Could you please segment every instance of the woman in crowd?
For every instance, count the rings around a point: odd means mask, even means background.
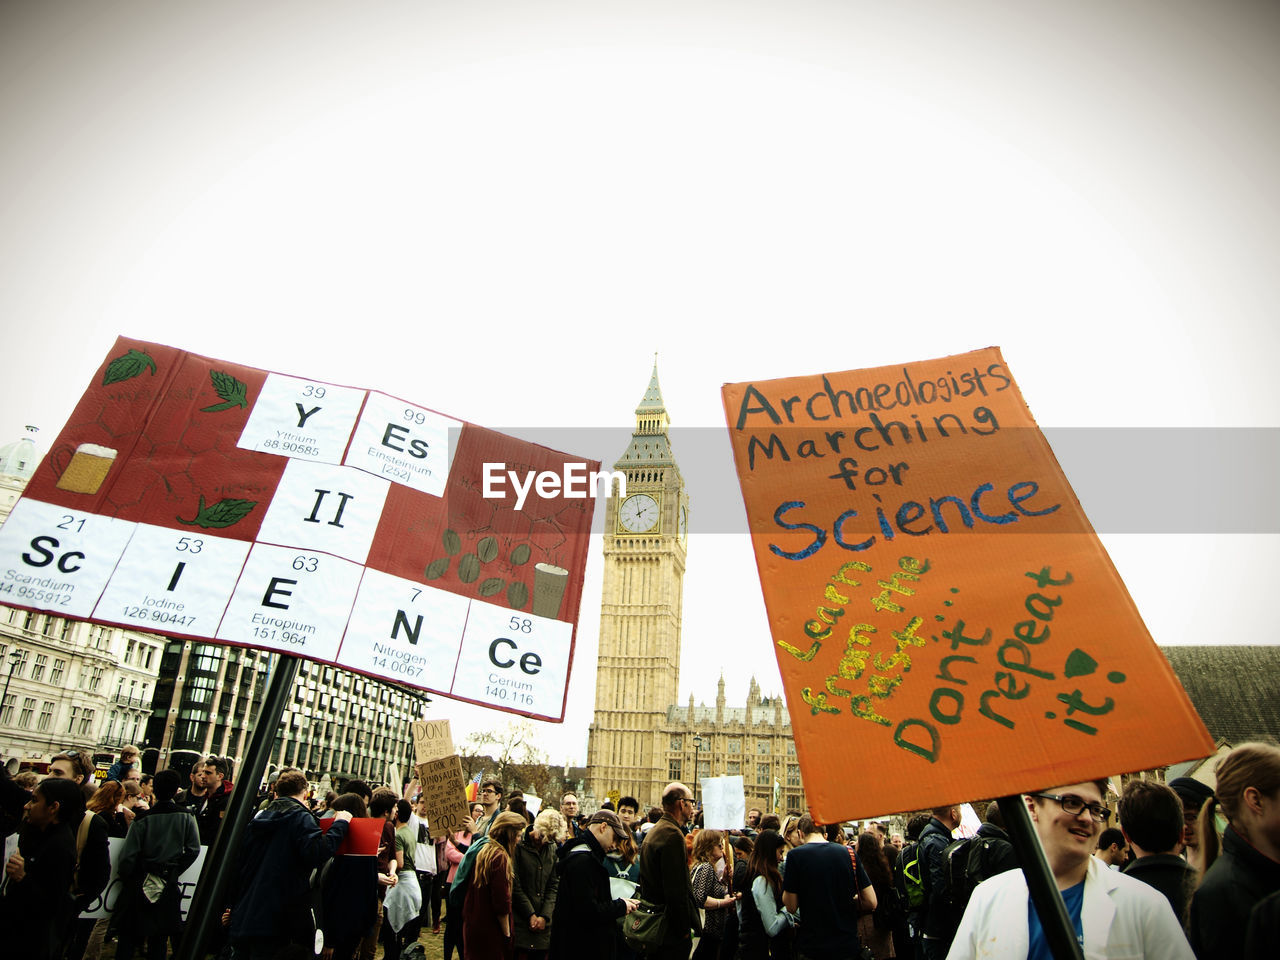
[[[464,852],[455,845],[454,836],[446,835],[435,840],[435,849],[437,860],[437,871],[431,894],[432,933],[437,935],[440,933],[443,904]]]
[[[752,840],[747,836],[727,837],[726,857],[729,863],[729,889],[740,897],[748,895],[750,885],[747,874],[747,867],[753,847]],[[739,920],[740,908],[736,907],[728,914],[720,952],[720,960],[735,960],[738,950]]]
[[[1251,911],[1258,902],[1280,888],[1280,747],[1263,743],[1247,743],[1233,749],[1217,766],[1215,794],[1200,811],[1197,828],[1205,872],[1191,902],[1189,938],[1199,960],[1241,957]],[[1220,845],[1214,818],[1219,805],[1228,821]]]
[[[527,824],[522,815],[506,811],[496,815],[488,831],[488,841],[480,849],[475,861],[474,870],[465,898],[463,913],[463,960],[513,960],[512,913],[513,859],[517,845]]]
[[[455,949],[461,956],[463,952],[461,945],[465,918],[456,907],[457,897],[453,895],[452,887],[460,865],[473,842],[484,842],[483,837],[476,841],[470,824],[478,823],[485,815],[485,806],[477,801],[470,805],[470,822],[464,821],[462,828],[453,835],[453,842],[459,858],[450,865],[448,876],[448,888],[446,892],[446,904],[453,904],[453,908],[446,907],[443,946],[444,960],[452,960]]]
[[[770,958],[787,958],[791,957],[792,919],[782,906],[782,878],[778,868],[787,846],[783,838],[777,831],[765,830],[758,834],[747,867],[748,886],[744,888],[739,911],[738,960],[766,960]]]
[[[870,832],[863,832],[858,837],[856,847],[856,863],[861,865],[870,879],[876,895],[877,904],[896,903],[896,893],[894,889],[888,860],[878,836]],[[888,914],[887,910],[862,914],[858,920],[858,931],[861,944],[869,948],[875,960],[895,957],[892,924],[882,929],[876,922],[877,915],[883,919]]]
[[[729,892],[729,876],[724,847],[724,834],[717,830],[702,829],[696,835],[693,847],[691,881],[695,903],[706,911],[703,934],[693,955],[694,960],[715,960],[719,954],[729,910],[735,906],[736,900]]]
[[[633,899],[639,896],[637,892],[640,877],[639,852],[632,834],[628,829],[626,837],[616,837],[616,846],[605,855],[605,866],[610,885],[610,896],[614,899]],[[615,960],[636,960],[637,955],[626,942],[620,925],[615,925],[614,948]]]
[[[142,790],[140,782],[133,780],[123,782],[123,797],[121,803],[122,812],[126,815],[130,824],[140,815],[145,814],[148,809],[148,805],[142,796]]]
[[[515,957],[519,960],[543,960],[550,945],[550,924],[555,906],[558,883],[556,856],[558,842],[567,836],[568,829],[564,819],[558,811],[548,809],[540,812],[532,825],[525,830],[514,854],[513,907]]]
[[[326,953],[332,948],[332,960],[351,960],[363,938],[369,933],[377,917],[378,901],[377,857],[336,854],[323,869],[322,890],[323,905],[322,924]],[[333,812],[347,811],[355,818],[368,818],[368,811],[364,798],[357,792],[340,794],[331,805]]]
[[[109,837],[124,838],[127,832],[130,819],[123,811],[124,788],[119,781],[106,780],[93,794],[86,803],[86,808],[101,816],[106,823]]]

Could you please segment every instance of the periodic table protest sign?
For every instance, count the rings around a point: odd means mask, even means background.
[[[294,377],[206,358],[164,345],[119,339],[0,531],[0,602],[176,636],[281,651],[475,703],[546,720],[562,721],[594,501],[585,491],[543,485],[517,503],[511,488],[485,489],[486,463],[519,476],[587,475],[599,465],[475,426],[385,393]]]
[[[998,348],[892,367],[724,386],[723,399],[757,564],[796,739],[805,787],[816,817],[827,822],[1010,794],[1207,756],[1213,743],[1143,621],[1032,417]]]

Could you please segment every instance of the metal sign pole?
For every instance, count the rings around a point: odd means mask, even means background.
[[[174,960],[205,960],[207,944],[221,919],[226,892],[234,874],[243,830],[251,816],[257,789],[269,762],[284,709],[292,692],[300,658],[276,653],[261,710],[257,717],[245,758],[230,797],[222,825],[209,851],[188,912],[186,931]]]

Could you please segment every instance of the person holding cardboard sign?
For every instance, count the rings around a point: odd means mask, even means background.
[[[1280,888],[1280,748],[1266,743],[1245,743],[1233,749],[1219,764],[1216,771],[1217,784],[1214,797],[1202,808],[1198,822],[1199,844],[1207,867],[1190,907],[1190,936],[1199,958],[1241,957],[1251,909],[1260,899]],[[1228,820],[1219,852],[1215,824],[1215,808],[1220,805]]]
[[[1103,803],[1107,781],[1101,780],[1051,788],[1027,796],[1026,803],[1047,860],[1085,956],[1093,958],[1147,957],[1162,960],[1193,960],[1191,949],[1167,899],[1151,886],[1108,868],[1092,855],[1097,837],[1110,813]],[[981,958],[1048,960],[1051,955],[1037,909],[1030,900],[1023,870],[1009,870],[980,883],[974,890],[948,954],[948,960],[977,960]]]

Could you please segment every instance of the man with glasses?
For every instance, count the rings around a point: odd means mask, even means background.
[[[472,832],[475,837],[487,836],[489,828],[500,809],[503,792],[502,786],[496,780],[486,780],[481,785],[478,795],[478,802],[483,805],[485,813],[481,818],[472,825]]]
[[[1111,812],[1103,805],[1107,781],[1101,780],[1052,788],[1026,797],[1028,810],[1083,952],[1088,957],[1148,957],[1163,960],[1192,960],[1193,954],[1167,900],[1152,887],[1107,867],[1091,855],[1098,835]],[[1050,960],[1051,953],[1035,906],[1030,902],[1024,872],[1013,869],[983,882],[975,889],[954,940],[947,960],[992,957]]]
[[[691,931],[697,921],[689,875],[685,835],[685,827],[694,817],[694,803],[691,791],[683,783],[673,782],[664,789],[661,800],[663,815],[647,834],[640,855],[640,888],[646,900],[664,908],[666,919],[665,939],[657,951],[648,955],[661,960],[688,960],[692,944]]]

